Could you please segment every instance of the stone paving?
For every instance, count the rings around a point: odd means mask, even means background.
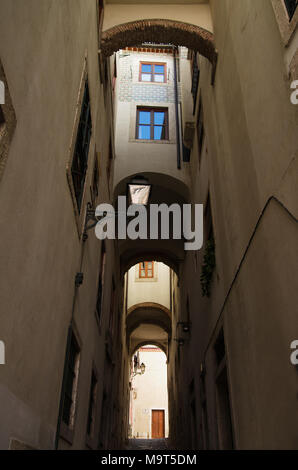
[[[128,443],[127,450],[170,450],[169,446],[169,442],[168,439],[129,439]]]

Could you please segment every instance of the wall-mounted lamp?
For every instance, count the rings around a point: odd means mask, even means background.
[[[132,376],[135,377],[137,375],[143,375],[145,373],[146,367],[144,363],[143,362],[140,366],[136,366]]]
[[[148,181],[147,179],[140,175],[139,175],[135,177],[128,183],[128,188],[129,204],[136,204],[147,205],[148,203],[151,191],[151,185]]]
[[[130,181],[127,185],[127,189],[129,204],[146,205],[148,204],[152,186],[146,178],[141,175],[138,175],[130,180]],[[83,240],[86,241],[88,237],[87,232],[96,226],[98,219],[96,216],[96,210],[89,201],[87,204],[85,219],[84,227]],[[112,214],[117,217],[119,213],[117,211]]]

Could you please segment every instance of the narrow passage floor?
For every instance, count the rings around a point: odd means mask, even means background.
[[[129,439],[127,450],[170,450],[168,446],[169,446],[169,444],[168,439]]]

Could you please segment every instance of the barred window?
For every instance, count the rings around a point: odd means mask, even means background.
[[[90,100],[88,80],[86,80],[80,118],[78,128],[74,153],[71,169],[73,183],[76,201],[77,201],[78,210],[80,211],[81,207],[83,194],[86,175],[90,142],[91,139],[92,127],[91,117]]]

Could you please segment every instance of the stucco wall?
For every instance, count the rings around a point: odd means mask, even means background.
[[[6,347],[6,365],[1,367],[1,421],[0,448],[7,450],[11,437],[35,448],[53,448],[57,422],[68,326],[71,318],[76,273],[82,269],[84,281],[78,292],[75,304],[74,320],[81,343],[81,355],[75,430],[73,440],[73,448],[85,448],[87,415],[92,364],[97,368],[98,378],[96,432],[98,436],[105,355],[104,343],[110,306],[109,294],[114,263],[112,243],[106,246],[108,261],[103,306],[102,323],[99,329],[94,313],[95,309],[101,244],[91,231],[84,247],[83,261],[81,266],[82,243],[79,238],[73,204],[66,176],[66,166],[68,161],[80,85],[86,56],[90,92],[93,129],[90,150],[83,208],[90,199],[90,189],[95,151],[99,154],[100,165],[99,200],[109,200],[106,170],[112,121],[109,100],[104,100],[98,65],[98,31],[96,2],[92,0],[77,1],[67,0],[53,2],[30,0],[3,0],[0,6],[0,56],[6,75],[17,120],[17,127],[10,148],[5,171],[0,186],[0,213],[1,227],[0,262],[1,292],[0,336]],[[68,448],[69,444],[60,440],[60,446]],[[122,289],[116,274],[115,283]]]
[[[205,4],[172,5],[160,4],[138,4],[136,9],[136,5],[130,4],[120,5],[106,4],[105,17],[104,19],[103,30],[104,31],[116,25],[132,21],[146,19],[169,19],[197,25],[212,32],[212,22],[209,4]]]
[[[182,163],[182,170],[177,170],[176,126],[175,121],[173,57],[168,54],[156,53],[141,53],[125,50],[118,52],[118,66],[117,95],[118,101],[115,125],[116,139],[116,153],[114,187],[124,178],[139,172],[153,172],[171,176],[185,182],[187,181],[187,167]],[[138,106],[148,106],[152,106],[168,108],[169,122],[169,140],[155,142],[136,139],[136,111]],[[150,62],[161,62],[167,64],[167,83],[139,83],[139,65],[141,61]]]
[[[128,273],[128,291],[127,308],[140,303],[151,302],[157,303],[169,309],[170,309],[170,268],[163,263],[158,262],[154,262],[154,277],[151,279],[139,279],[139,265],[133,266]]]
[[[132,394],[132,437],[147,438],[152,438],[152,410],[164,410],[165,422],[165,437],[168,437],[168,404],[167,381],[167,371],[166,356],[162,351],[156,352],[147,352],[141,349],[139,353],[140,363],[146,364],[146,370],[144,375],[137,375],[132,380],[132,385],[133,389]]]
[[[285,52],[271,2],[237,1],[215,1],[211,2],[216,45],[219,55],[214,88],[210,86],[210,65],[201,57],[200,90],[204,113],[205,137],[199,166],[197,138],[195,134],[190,163],[193,202],[206,203],[208,190],[210,194],[216,250],[216,269],[213,276],[211,298],[202,298],[200,291],[200,275],[204,251],[187,254],[182,273],[182,310],[186,312],[187,296],[190,306],[191,331],[186,345],[181,348],[182,357],[179,382],[190,383],[195,380],[194,390],[197,397],[203,393],[201,367],[206,367],[206,382],[209,448],[219,447],[217,422],[218,414],[215,381],[214,351],[213,347],[220,328],[224,326],[226,346],[235,448],[296,448],[296,410],[297,370],[289,363],[290,343],[297,335],[297,322],[292,314],[296,308],[295,280],[297,276],[297,242],[297,200],[294,189],[297,184],[297,123],[297,107],[290,103],[290,80],[284,60]],[[178,384],[176,388],[183,411],[182,422],[189,415],[190,392],[181,389]],[[202,405],[198,399],[197,424],[202,423]],[[203,447],[202,435],[198,432],[196,444]]]

